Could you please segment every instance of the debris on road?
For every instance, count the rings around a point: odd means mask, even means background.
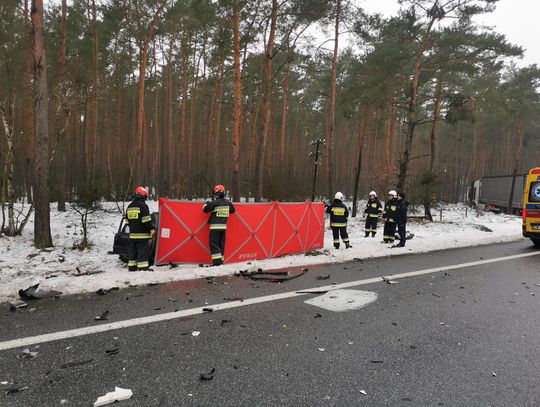
[[[214,377],[214,373],[216,369],[214,368],[213,368],[207,373],[200,373],[200,379],[201,381],[205,381],[212,380]]]
[[[58,298],[62,293],[55,290],[51,290],[39,289],[39,283],[25,289],[21,289],[18,293],[21,299],[26,301],[29,300],[39,299],[54,298]]]
[[[329,279],[331,275],[329,274],[325,276],[317,276],[315,277],[317,281],[318,280],[325,280]]]
[[[227,323],[231,322],[231,320],[225,319],[224,318],[221,322],[221,325],[220,326],[222,327]]]
[[[83,365],[90,363],[94,361],[94,359],[89,359],[87,360],[72,362],[65,363],[60,366],[61,369],[63,369],[80,366]]]
[[[5,395],[7,395],[17,393],[28,389],[30,387],[26,386],[22,386],[24,387],[16,387],[5,389]]]
[[[398,282],[396,281],[390,280],[388,277],[382,276],[382,280],[388,284],[398,284]]]
[[[129,389],[123,389],[115,386],[115,391],[106,393],[104,396],[100,396],[93,405],[94,407],[98,407],[114,403],[118,401],[129,400],[133,395],[132,391]]]
[[[316,318],[321,318],[322,316],[322,314],[318,313],[313,317]]]
[[[18,301],[20,302],[9,303],[9,310],[12,311],[12,312],[17,310],[18,309],[25,308],[29,305],[27,303],[23,301]]]
[[[96,320],[98,321],[107,320],[107,316],[109,313],[109,311],[107,310],[103,312],[100,316],[96,316],[95,319]]]
[[[318,348],[319,351],[324,352],[325,350],[325,348]]]
[[[79,267],[76,267],[76,273],[72,274],[72,276],[85,276],[102,273],[104,271],[102,270],[94,269],[86,271],[83,272]]]
[[[492,372],[492,376],[495,377],[497,376],[495,372]]]
[[[118,353],[119,352],[119,348],[117,346],[116,348],[106,349],[105,352],[107,356],[113,355]]]
[[[360,393],[363,395],[367,395],[367,392],[364,390],[360,390]]]
[[[193,331],[192,334],[192,336],[196,337],[200,335],[201,332],[199,331]]]
[[[230,297],[224,297],[224,300],[227,301],[241,301],[241,303],[244,299],[242,297],[236,296],[232,296]]]
[[[27,348],[23,350],[21,355],[19,355],[19,358],[23,359],[27,359],[34,358],[38,356],[39,352],[35,351],[36,352],[29,350],[31,349]]]
[[[209,307],[205,307],[201,309],[203,310],[201,311],[206,312],[213,312],[213,308]]]
[[[239,270],[240,275],[246,278],[253,280],[264,280],[272,282],[279,282],[286,281],[297,278],[304,274],[309,270],[306,268],[301,270],[298,272],[293,272],[290,270],[263,271],[262,269],[252,270]]]

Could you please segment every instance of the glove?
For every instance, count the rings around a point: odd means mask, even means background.
[[[150,232],[150,237],[153,238],[156,232],[155,229],[151,229]]]

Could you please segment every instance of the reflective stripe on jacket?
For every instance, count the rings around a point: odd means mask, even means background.
[[[146,203],[141,198],[136,198],[127,206],[125,217],[128,223],[130,231],[129,237],[132,239],[149,239],[151,236],[150,231],[154,229],[149,212],[149,209]]]
[[[223,197],[220,197],[208,203],[203,206],[203,211],[206,213],[210,213],[210,217],[208,221],[210,225],[210,229],[217,230],[226,230],[226,226],[228,219],[231,214],[235,213],[235,208],[233,204],[227,199]]]

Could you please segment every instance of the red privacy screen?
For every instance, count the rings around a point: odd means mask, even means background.
[[[225,263],[277,257],[287,254],[300,253],[323,247],[324,233],[324,203],[274,203],[235,204],[236,212],[231,215],[227,224]],[[208,215],[202,211],[203,202],[195,202],[177,201],[161,198],[159,202],[159,226],[157,247],[155,261],[157,265],[171,263],[212,263],[208,243],[209,236]]]

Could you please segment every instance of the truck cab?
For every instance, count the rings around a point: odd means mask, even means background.
[[[530,170],[525,184],[522,217],[522,222],[523,236],[531,239],[536,247],[540,249],[540,167],[537,167]]]

